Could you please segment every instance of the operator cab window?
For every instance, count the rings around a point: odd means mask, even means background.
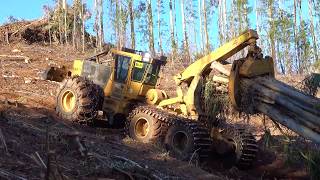
[[[148,64],[144,62],[140,61],[135,61],[134,64],[134,66],[132,74],[132,80],[136,82],[142,82],[144,75],[146,69]]]
[[[121,83],[125,83],[127,79],[129,67],[130,65],[131,58],[129,57],[118,55],[116,57],[115,64],[115,68],[116,72],[115,73],[115,81]]]
[[[150,85],[155,85],[157,82],[159,76],[158,76],[160,68],[160,65],[156,64],[150,64],[151,67],[149,68],[147,73],[146,75],[145,82],[143,83]]]

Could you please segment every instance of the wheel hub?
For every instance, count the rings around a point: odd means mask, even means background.
[[[186,148],[188,140],[188,137],[185,132],[179,131],[175,133],[173,137],[173,143],[172,143],[175,149],[179,151],[183,151]]]
[[[62,103],[63,109],[67,112],[71,112],[74,108],[76,103],[76,99],[75,94],[71,91],[67,91],[63,94],[62,99]]]
[[[149,131],[149,125],[148,121],[144,118],[140,118],[137,122],[135,126],[135,132],[138,136],[143,137],[147,136],[147,135]]]

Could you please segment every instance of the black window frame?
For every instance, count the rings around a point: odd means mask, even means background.
[[[132,57],[128,56],[120,55],[116,55],[115,60],[115,74],[114,81],[120,83],[125,84],[127,81],[129,73],[129,70],[131,65],[131,61]],[[129,59],[125,61],[128,61],[127,72],[126,77],[125,79],[121,79],[121,81],[119,81],[120,78],[118,76],[119,58],[120,57]],[[121,63],[121,65],[122,67],[125,60],[123,60],[125,59],[121,60],[122,65]]]

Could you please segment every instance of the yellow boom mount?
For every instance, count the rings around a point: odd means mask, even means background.
[[[238,78],[241,73],[245,76],[254,76],[260,74],[266,73],[270,73],[271,69],[273,74],[273,62],[271,67],[269,62],[263,62],[262,57],[261,50],[256,44],[256,40],[259,38],[257,32],[253,30],[248,30],[232,40],[217,49],[209,54],[201,58],[190,65],[184,70],[180,73],[174,76],[177,87],[176,91],[178,96],[171,98],[167,99],[160,102],[158,106],[161,107],[165,107],[170,105],[179,104],[180,106],[179,110],[183,115],[190,116],[197,119],[200,108],[198,103],[196,103],[197,99],[197,88],[202,82],[202,78],[208,75],[211,71],[210,67],[211,63],[215,61],[222,62],[243,49],[248,46],[250,46],[248,50],[248,55],[244,63],[238,63],[239,67],[235,68],[237,65],[233,65],[235,74],[230,76],[231,77],[230,81],[234,82],[228,85],[234,86],[232,92],[228,94],[232,96],[231,99],[236,99],[237,94],[235,90],[238,82],[236,78]],[[186,92],[183,91],[183,86],[186,86]],[[237,100],[234,100],[234,103],[237,104]],[[245,65],[243,68],[239,66]]]

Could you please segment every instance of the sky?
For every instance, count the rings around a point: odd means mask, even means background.
[[[3,0],[2,4],[0,7],[0,25],[8,21],[8,17],[12,16],[18,19],[23,19],[28,20],[37,19],[43,16],[43,5],[49,5],[53,6],[54,4],[53,0]],[[216,48],[217,47],[218,31],[217,23],[211,22],[208,28],[210,31],[209,35],[211,44]],[[180,11],[179,0],[177,0],[176,3],[177,23],[176,27],[178,32],[181,32],[182,25],[181,20]],[[104,13],[105,25],[105,32],[110,31],[111,24],[107,21],[108,13],[105,9]],[[255,13],[251,13],[249,17],[251,26],[249,28],[255,29],[256,20]],[[94,18],[92,17],[86,24],[90,33],[94,33],[92,27]],[[138,43],[136,47],[140,50],[147,50],[148,48],[147,43]],[[305,18],[307,15],[307,0],[303,0],[303,6],[302,4],[303,11]],[[164,50],[170,50],[170,43],[169,39],[164,38],[163,40],[164,46],[168,48]],[[106,33],[105,38],[107,42],[114,40],[111,33]],[[169,11],[162,17],[167,25],[169,23]],[[84,0],[84,2],[87,2],[89,9],[93,9],[93,0]],[[179,45],[180,47],[182,43],[182,33],[178,33]],[[250,6],[255,8],[255,0],[249,0]],[[137,41],[140,42],[144,37],[137,33]],[[215,13],[214,16],[209,18],[214,22],[218,18]],[[154,20],[155,26],[157,21],[155,11],[154,14]],[[156,0],[152,0],[154,10],[156,5]],[[156,36],[158,32],[158,28],[154,28],[155,36]],[[168,10],[168,3],[165,3],[164,8]],[[136,22],[136,30],[140,29],[139,28]],[[156,50],[158,47],[157,42],[155,42]],[[72,0],[68,0],[68,4],[72,2]],[[284,2],[284,0],[280,0],[279,2]],[[283,6],[287,6],[285,2]],[[166,29],[169,32],[168,26]],[[197,42],[198,47],[200,42]],[[107,6],[107,4],[104,5]]]

